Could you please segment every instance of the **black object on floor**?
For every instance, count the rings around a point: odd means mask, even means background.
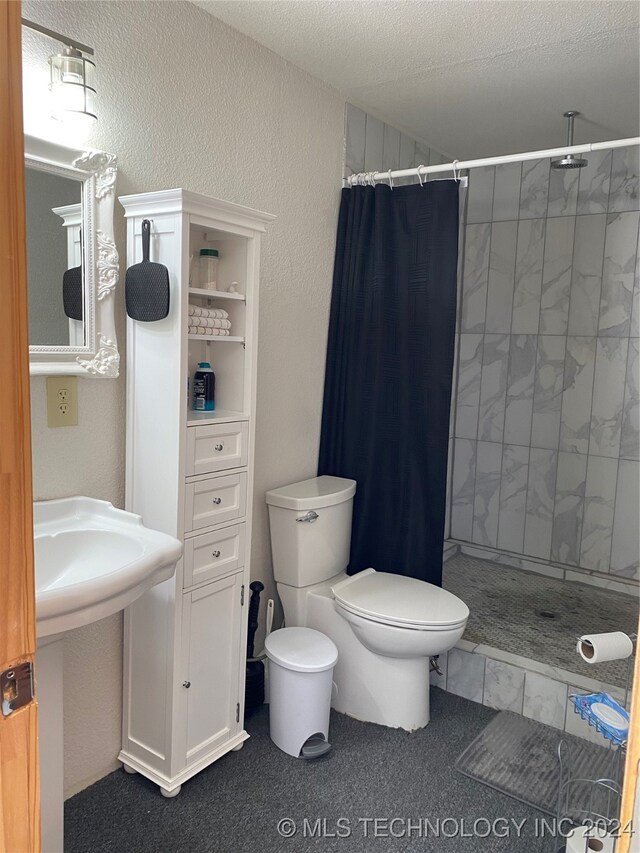
[[[155,785],[143,778],[116,771],[65,803],[65,853],[308,853],[369,853],[373,851],[455,853],[550,853],[552,839],[539,837],[536,821],[542,817],[540,812],[455,772],[455,759],[496,714],[493,710],[432,688],[432,721],[425,729],[412,733],[359,722],[332,712],[330,730],[333,751],[317,762],[294,759],[277,749],[268,736],[268,707],[258,709],[248,724],[251,737],[240,752],[232,752],[184,784],[181,793],[172,800],[164,799]]]
[[[552,815],[556,815],[560,769],[557,744],[563,739],[570,748],[573,777],[583,779],[609,778],[611,772],[612,752],[604,747],[566,733],[552,727],[508,711],[501,711],[466,749],[456,763],[456,769],[461,773],[507,795]],[[586,801],[579,803],[580,790],[574,792],[573,806],[589,812],[589,789],[581,791]]]
[[[151,262],[149,258],[150,242],[150,221],[146,219],[142,221],[142,239],[143,261],[132,266],[126,271],[125,286],[125,298],[127,314],[134,320],[148,322],[157,321],[165,318],[169,312],[170,288],[168,270],[162,264]]]

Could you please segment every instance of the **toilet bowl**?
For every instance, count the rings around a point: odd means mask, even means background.
[[[332,586],[336,609],[349,624],[357,637],[371,652],[397,658],[429,657],[441,654],[451,648],[463,634],[469,613],[468,609],[462,601],[447,591],[428,583],[410,578],[367,569]]]
[[[354,480],[323,476],[267,492],[275,580],[288,626],[311,627],[329,636],[338,648],[338,661],[334,674],[333,708],[358,719],[411,730],[425,726],[429,721],[429,658],[451,649],[464,633],[469,611],[463,601],[440,587],[409,577],[367,569],[350,577],[344,571],[349,559],[352,508],[356,485]]]

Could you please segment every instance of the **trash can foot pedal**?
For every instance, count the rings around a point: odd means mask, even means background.
[[[328,753],[331,749],[331,744],[322,738],[315,736],[308,739],[305,743],[302,748],[300,757],[304,759],[316,759]]]

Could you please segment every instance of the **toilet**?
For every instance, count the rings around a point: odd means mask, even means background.
[[[274,574],[287,626],[312,628],[328,636],[338,648],[338,659],[334,672],[332,708],[360,720],[410,731],[424,727],[429,721],[429,658],[447,652],[462,636],[470,613],[466,604],[450,592],[426,582],[369,568],[349,577],[345,570],[349,561],[352,513],[356,481],[326,475],[268,491],[265,498],[268,506]]]

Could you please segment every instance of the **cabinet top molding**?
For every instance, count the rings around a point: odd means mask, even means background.
[[[213,199],[205,195],[180,188],[122,196],[118,198],[125,210],[125,218],[151,214],[165,214],[184,212],[209,219],[218,212],[225,225],[232,224],[255,231],[264,232],[266,224],[274,220],[277,216],[223,200]]]

